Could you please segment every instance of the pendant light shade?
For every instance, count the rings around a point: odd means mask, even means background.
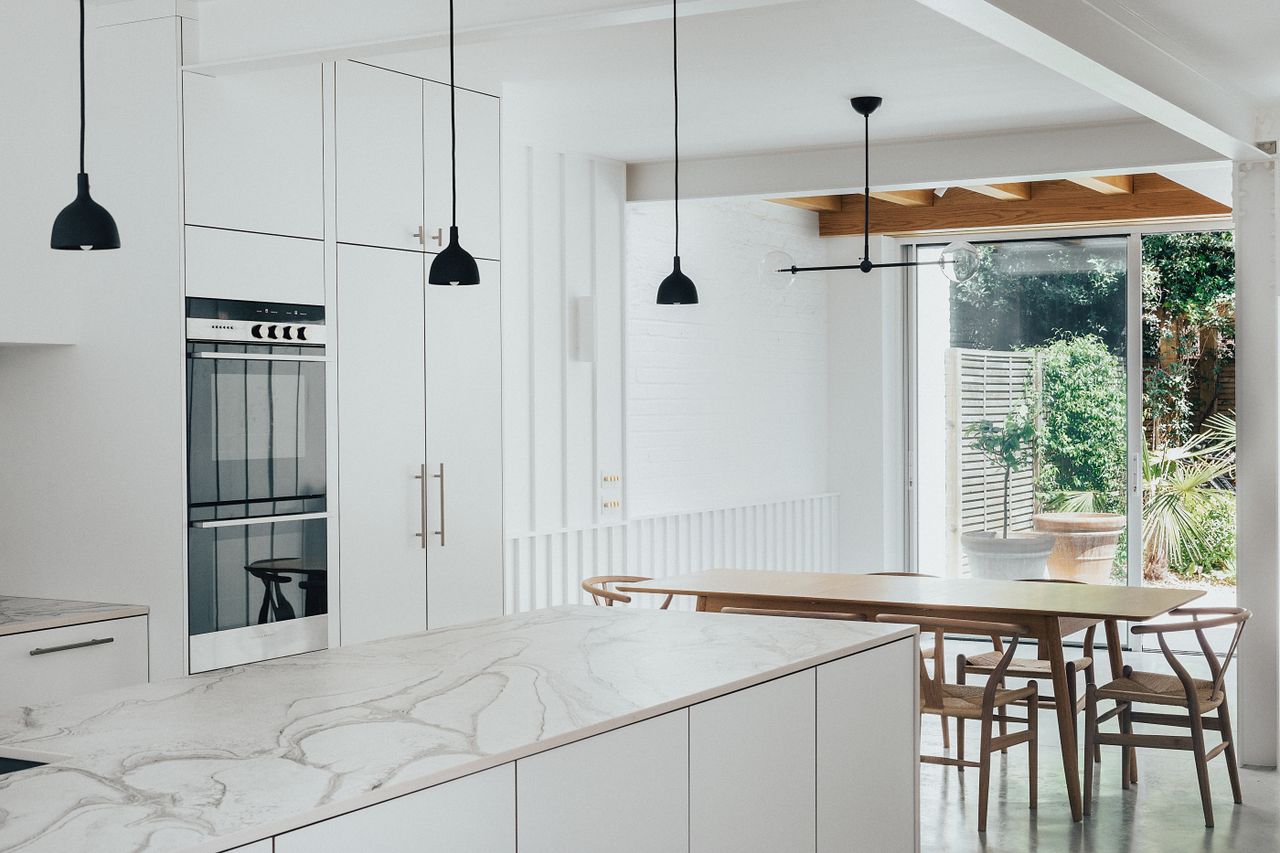
[[[474,285],[480,282],[477,260],[458,244],[458,229],[455,225],[450,227],[449,243],[433,260],[429,270],[428,283],[435,285]]]
[[[478,264],[472,255],[462,248],[459,241],[457,222],[457,145],[456,122],[456,92],[454,72],[454,1],[449,1],[449,47],[450,81],[452,205],[448,244],[434,259],[429,270],[428,283],[434,285],[474,285],[480,283]]]
[[[80,0],[80,169],[77,180],[77,194],[75,200],[64,208],[55,219],[51,234],[51,248],[57,250],[95,250],[118,249],[121,245],[117,226],[111,214],[90,196],[89,180],[85,167],[85,1]]]
[[[673,31],[672,35],[674,138],[674,194],[673,199],[675,218],[675,253],[673,259],[673,270],[660,284],[657,294],[657,305],[684,305],[697,304],[699,300],[696,287],[691,279],[682,272],[679,251],[679,97],[678,74],[678,29],[677,0],[672,0],[672,15]]]
[[[699,300],[696,287],[691,279],[681,271],[680,256],[673,257],[673,270],[660,284],[657,296],[657,304],[674,305],[697,304]]]

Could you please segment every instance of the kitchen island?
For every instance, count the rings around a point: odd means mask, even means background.
[[[0,711],[0,756],[49,761],[46,765],[0,777],[0,850],[79,851],[258,851],[401,850],[482,853],[551,850],[672,851],[912,850],[916,848],[917,711],[915,633],[901,626],[589,607],[561,607],[80,697],[57,704]]]

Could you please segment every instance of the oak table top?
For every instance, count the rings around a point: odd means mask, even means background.
[[[1096,621],[1113,620],[1147,621],[1188,603],[1203,595],[1201,590],[1074,584],[1029,583],[1016,581],[887,576],[863,574],[716,569],[618,586],[620,591],[701,596],[738,596],[796,602],[864,603],[868,605],[950,611],[960,613],[1050,615]]]

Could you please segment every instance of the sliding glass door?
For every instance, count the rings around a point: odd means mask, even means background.
[[[911,477],[916,565],[920,571],[954,577],[1043,574],[1098,583],[1130,583],[1129,541],[1135,532],[1131,469],[1140,449],[1140,413],[1130,381],[1131,325],[1130,237],[1123,235],[976,242],[982,260],[977,274],[967,282],[951,283],[936,266],[919,266],[911,292],[912,411],[914,463]],[[943,243],[914,246],[920,260],[935,260]]]

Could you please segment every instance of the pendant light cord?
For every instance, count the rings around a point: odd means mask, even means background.
[[[80,141],[79,148],[80,174],[85,173],[85,150],[86,116],[85,45],[85,0],[80,0],[80,40],[79,49],[80,71]]]
[[[864,260],[869,260],[869,236],[870,214],[869,167],[869,112],[864,118],[864,256]]]
[[[673,0],[672,4],[673,12],[673,80],[674,140],[674,197],[673,201],[675,214],[675,255],[679,256],[679,231],[680,227],[679,218],[679,170],[680,166],[679,145],[679,97],[678,74],[678,35],[677,0]]]
[[[449,0],[449,47],[450,81],[451,133],[451,154],[452,194],[451,225],[456,227],[457,223],[457,145],[456,122],[456,91],[454,61],[454,0]]]

